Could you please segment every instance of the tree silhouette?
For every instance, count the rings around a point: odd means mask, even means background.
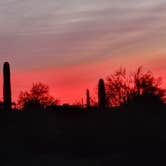
[[[161,87],[161,82],[162,84],[161,78],[155,78],[150,71],[144,72],[143,73],[142,67],[139,67],[135,74],[134,75],[134,89],[130,95],[128,99],[128,104],[133,104],[137,106],[138,107],[142,106],[141,107],[148,111],[149,109],[151,112],[155,112],[159,109],[164,106],[165,98],[165,94],[166,90],[162,88]]]
[[[30,90],[30,92],[25,91],[20,93],[18,103],[20,107],[26,109],[26,110],[28,109],[32,109],[30,108],[40,110],[44,109],[49,106],[56,105],[58,102],[58,100],[56,100],[51,96],[49,94],[49,88],[48,86],[41,83],[35,83]]]
[[[132,75],[127,75],[126,70],[121,68],[113,74],[108,77],[107,79],[107,83],[106,87],[107,91],[107,97],[111,105],[117,106],[118,105],[128,105],[138,106],[145,109],[151,109],[151,111],[158,108],[164,104],[165,91],[161,86],[161,80],[160,78],[158,79],[154,77],[150,71],[144,72],[142,68],[143,67],[139,67],[136,72]]]
[[[126,71],[126,69],[119,68],[121,69],[118,70],[113,74],[107,77],[106,87],[106,91],[107,97],[106,97],[111,106],[118,106],[127,102],[128,98],[128,97],[131,93],[132,89],[132,78],[127,76]]]
[[[11,99],[12,101],[11,96],[11,87],[10,72],[10,66],[8,62],[5,62],[3,68],[3,75],[4,79],[3,88],[3,94],[4,106],[4,110],[6,111],[10,111],[11,109],[12,102]]]

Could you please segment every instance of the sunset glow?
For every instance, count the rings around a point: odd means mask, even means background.
[[[12,80],[12,95],[16,102],[20,91],[29,90],[34,82],[41,82],[47,84],[50,88],[50,92],[54,97],[58,99],[63,103],[72,103],[81,101],[84,96],[88,87],[92,95],[95,96],[95,90],[99,78],[104,78],[120,67],[125,67],[130,71],[134,71],[138,66],[142,65],[147,69],[152,71],[154,75],[163,77],[163,86],[166,87],[166,8],[166,0],[134,0],[101,0],[72,0],[68,1],[62,0],[58,1],[44,0],[27,0],[29,1],[10,0],[6,1],[0,0],[0,65],[1,71],[5,61],[9,61],[11,66]],[[0,99],[2,99],[2,72],[0,75]]]

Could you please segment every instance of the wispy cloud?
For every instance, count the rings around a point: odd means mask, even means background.
[[[55,95],[63,99],[66,97],[67,102],[70,97],[70,93],[69,89],[72,89],[74,81],[76,84],[75,89],[77,93],[76,97],[83,93],[84,89],[93,86],[99,77],[109,74],[113,70],[122,64],[130,69],[141,63],[146,65],[153,69],[159,73],[164,73],[165,68],[166,54],[165,44],[166,42],[166,0],[76,0],[0,0],[0,67],[5,60],[12,62],[12,72],[16,72],[13,79],[15,87],[13,92],[17,96],[20,90],[31,86],[31,83],[40,79],[42,81],[50,85],[54,89]],[[25,71],[26,70],[26,80],[22,81],[25,77]],[[0,89],[0,94],[2,94],[2,89]],[[0,83],[2,87],[2,78]],[[21,70],[24,71],[20,74]]]
[[[166,40],[165,30],[166,28],[166,4],[165,0],[134,0],[101,0],[72,0],[68,1],[64,0],[57,0],[53,1],[49,0],[0,0],[0,60],[7,59],[15,60],[20,68],[25,68],[29,66],[21,65],[25,60],[30,63],[32,58],[34,60],[30,67],[36,66],[36,62],[40,56],[40,62],[37,62],[41,67],[53,65],[58,66],[88,62],[106,59],[110,59],[112,56],[126,54],[133,51],[138,52],[144,52],[144,50],[156,47],[159,49],[163,47]]]

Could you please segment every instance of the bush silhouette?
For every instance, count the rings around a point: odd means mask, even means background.
[[[37,84],[33,84],[32,89],[31,87],[30,92],[24,91],[26,92],[21,92],[19,98],[19,102],[18,100],[19,107],[23,108],[24,110],[28,110],[31,111],[29,110],[33,111],[30,109],[39,110],[43,110],[47,107],[51,106],[56,105],[58,101],[53,98],[53,97],[49,95],[49,90],[48,86],[41,83],[35,83]]]
[[[11,96],[11,87],[10,72],[10,66],[8,62],[5,62],[3,68],[3,76],[4,80],[3,87],[3,94],[4,106],[4,110],[6,111],[10,111],[11,109],[12,102],[11,99],[12,101]]]
[[[121,68],[113,74],[111,75],[107,78],[107,83],[106,87],[107,91],[107,97],[109,101],[110,104],[116,106],[122,105],[133,106],[136,108],[136,106],[141,107],[140,109],[148,110],[151,109],[151,111],[156,110],[164,105],[165,90],[161,87],[161,79],[158,79],[154,77],[150,71],[144,72],[142,68],[143,67],[139,67],[135,73],[131,75],[127,75],[126,70]]]

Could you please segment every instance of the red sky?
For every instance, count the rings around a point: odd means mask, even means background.
[[[105,77],[116,70],[121,66],[127,68],[129,72],[135,70],[139,65],[143,65],[146,69],[150,70],[157,76],[162,76],[165,80],[166,76],[166,20],[166,0],[91,0],[72,0],[68,1],[46,0],[33,0],[23,1],[15,0],[13,1],[0,1],[0,70],[3,66],[3,62],[9,61],[11,65],[12,77],[12,89],[14,100],[16,100],[21,90],[29,90],[33,83],[40,81],[48,85],[52,94],[63,102],[71,102],[80,101],[85,94],[86,88],[90,88],[91,94],[94,94],[95,88],[100,77]],[[2,87],[2,71],[0,74],[0,87]],[[0,98],[2,98],[2,88],[0,88]]]
[[[85,63],[81,65],[70,66],[66,68],[62,67],[56,68],[40,69],[28,71],[16,71],[11,64],[12,82],[12,92],[14,100],[17,101],[18,96],[21,91],[28,90],[32,87],[32,83],[41,82],[49,86],[50,88],[50,94],[56,98],[60,100],[61,103],[71,103],[80,102],[83,97],[85,102],[85,93],[87,88],[89,88],[92,96],[95,96],[96,92],[97,83],[99,78],[105,78],[116,70],[120,67],[126,67],[129,73],[132,72],[141,64],[144,66],[145,70],[151,70],[156,77],[161,76],[163,77],[163,87],[166,87],[166,82],[165,63],[165,56],[160,55],[152,58],[148,61],[144,61],[141,57],[138,58],[130,56],[129,55],[127,60],[125,55],[125,59],[121,58],[113,58],[108,61],[103,61],[91,63],[92,64]],[[1,74],[0,85],[2,87],[2,76]],[[2,88],[0,89],[1,97],[2,95]]]

